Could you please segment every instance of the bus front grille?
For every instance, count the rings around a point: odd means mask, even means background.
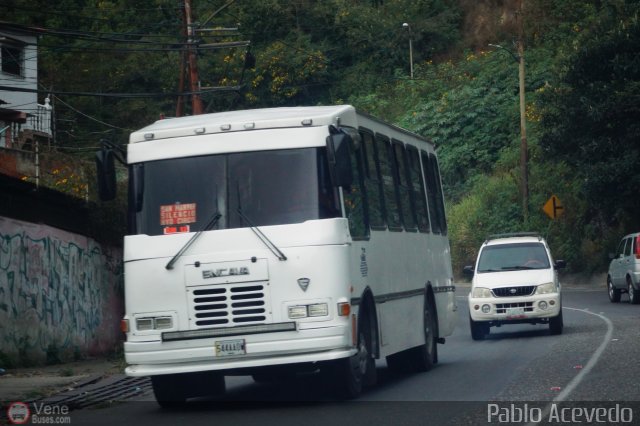
[[[190,309],[190,328],[213,327],[217,326],[224,327],[249,324],[260,324],[270,321],[270,310],[268,304],[268,286],[264,283],[258,283],[254,282],[211,286],[205,287],[193,287],[188,289]]]

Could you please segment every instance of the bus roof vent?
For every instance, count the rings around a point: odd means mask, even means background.
[[[302,126],[311,126],[313,122],[313,120],[311,119],[303,119],[301,122]]]
[[[195,134],[204,134],[206,130],[204,127],[200,127],[202,128],[198,128],[194,129]]]
[[[145,133],[144,135],[144,139],[148,141],[154,139],[154,134],[152,133]]]
[[[248,130],[256,128],[255,127],[255,123],[251,122],[252,123],[246,123],[244,124],[244,128]]]
[[[223,131],[229,131],[231,128],[231,124],[224,124],[220,126],[220,129]]]

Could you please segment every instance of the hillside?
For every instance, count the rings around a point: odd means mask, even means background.
[[[41,27],[39,42],[39,79],[44,95],[51,92],[56,110],[56,139],[53,151],[69,153],[80,159],[89,159],[101,139],[124,145],[129,132],[161,117],[192,113],[194,106],[185,92],[190,92],[187,53],[192,52],[199,75],[198,91],[205,112],[268,106],[349,103],[428,137],[437,142],[446,194],[455,271],[472,259],[479,244],[490,233],[527,230],[545,233],[557,257],[567,259],[571,271],[603,270],[619,236],[640,228],[639,203],[636,193],[640,160],[638,117],[640,85],[638,1],[524,0],[521,13],[521,0],[329,0],[250,0],[230,2],[193,0],[195,35],[186,37],[180,4],[167,0],[61,0],[54,3],[42,0],[0,0],[6,22]],[[528,203],[523,206],[518,71],[515,42],[521,38],[524,46],[528,183]],[[563,215],[552,221],[540,209],[553,194],[566,206]]]

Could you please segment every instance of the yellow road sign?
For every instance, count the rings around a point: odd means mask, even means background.
[[[559,199],[554,195],[552,195],[543,207],[543,211],[552,219],[556,219],[558,217],[564,212],[564,208]]]

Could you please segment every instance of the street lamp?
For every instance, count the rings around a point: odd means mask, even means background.
[[[411,28],[409,24],[405,22],[402,25],[403,28],[407,28],[409,33],[409,46],[410,66],[410,76],[412,80],[413,78],[413,64],[412,43],[412,37]]]

